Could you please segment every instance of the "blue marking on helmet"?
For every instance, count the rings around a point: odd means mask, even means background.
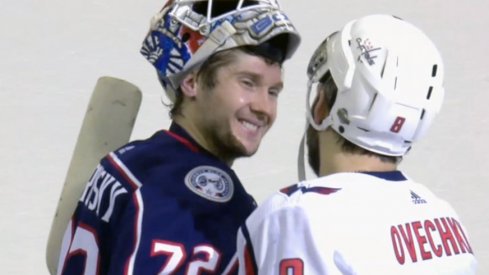
[[[260,35],[260,33],[268,29],[272,24],[273,26],[273,20],[269,17],[268,16],[266,17],[261,19],[255,23],[251,26],[251,29],[255,34]]]

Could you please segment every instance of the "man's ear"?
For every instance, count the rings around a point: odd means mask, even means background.
[[[196,73],[194,72],[189,72],[184,78],[181,83],[180,87],[182,92],[186,97],[193,98],[197,96],[197,80]]]
[[[329,114],[328,103],[325,94],[324,90],[320,89],[319,89],[315,100],[312,107],[312,112],[314,120],[317,124],[321,124],[321,123]]]

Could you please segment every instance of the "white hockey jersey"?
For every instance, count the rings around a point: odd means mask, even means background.
[[[475,274],[477,264],[465,229],[456,213],[450,205],[437,197],[425,187],[407,178],[399,171],[378,173],[341,173],[308,181],[283,189],[264,202],[247,220],[238,233],[238,246],[239,274],[313,275],[344,274]]]

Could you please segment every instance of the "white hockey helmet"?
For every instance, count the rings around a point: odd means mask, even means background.
[[[185,75],[192,69],[199,66],[214,53],[241,46],[251,46],[274,40],[277,47],[282,50],[283,57],[282,61],[291,57],[298,47],[300,42],[300,36],[286,15],[281,11],[277,0],[169,0],[159,13],[153,17],[150,29],[144,41],[140,53],[153,64],[169,99],[174,102],[176,97],[176,93]]]
[[[418,28],[407,22],[389,15],[371,15],[350,22],[340,31],[329,36],[319,47],[311,58],[308,68],[309,79],[307,100],[308,118],[310,124],[317,130],[324,130],[331,127],[339,134],[351,142],[367,150],[389,156],[400,156],[405,154],[416,140],[423,136],[441,107],[444,96],[443,80],[444,70],[441,56],[432,41]],[[335,101],[328,116],[319,124],[315,123],[311,113],[310,100],[311,90],[329,71],[338,89]]]

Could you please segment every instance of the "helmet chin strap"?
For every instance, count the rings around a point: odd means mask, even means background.
[[[332,120],[330,116],[328,116],[328,117],[324,119],[320,125],[318,125],[314,122],[307,121],[305,125],[304,133],[303,134],[300,142],[298,154],[298,177],[299,181],[302,181],[307,180],[306,175],[305,150],[306,152],[306,141],[307,129],[310,123],[316,131],[324,131],[328,129],[332,124]]]
[[[324,118],[320,124],[317,124],[314,120],[312,113],[311,107],[309,103],[310,101],[311,90],[313,82],[310,80],[308,83],[308,89],[306,97],[306,105],[307,119],[303,135],[300,142],[298,156],[298,178],[300,182],[306,180],[306,166],[305,162],[306,140],[307,131],[309,124],[317,131],[324,131],[328,129],[333,123],[331,116],[331,114]]]

